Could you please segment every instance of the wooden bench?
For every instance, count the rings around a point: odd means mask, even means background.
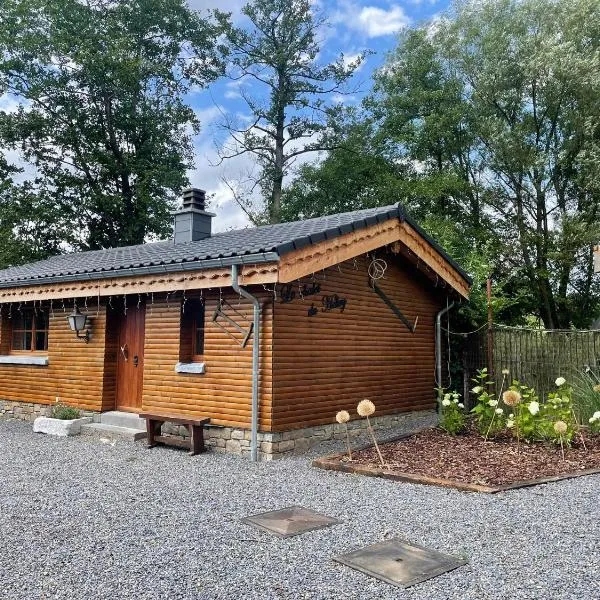
[[[151,448],[159,444],[188,448],[193,456],[205,451],[203,432],[203,426],[210,422],[210,418],[200,418],[189,416],[175,414],[149,413],[140,413],[138,417],[146,419],[147,439],[147,447]],[[186,426],[190,435],[190,442],[174,437],[161,435],[161,427],[165,422],[169,422]]]

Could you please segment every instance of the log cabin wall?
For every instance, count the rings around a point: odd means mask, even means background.
[[[48,348],[48,366],[38,366],[0,364],[0,399],[40,404],[54,404],[58,396],[63,403],[89,411],[103,411],[105,384],[105,347],[106,313],[102,305],[97,313],[91,308],[89,312],[92,322],[91,330],[92,334],[89,345],[77,338],[67,323],[67,315],[70,311],[63,312],[62,308],[55,308],[54,315],[50,314],[49,323]],[[5,309],[0,324],[0,354],[8,354],[10,345],[10,322]],[[106,401],[110,403],[110,392]]]
[[[180,298],[155,298],[154,303],[147,303],[144,354],[144,382],[142,406],[144,411],[179,412],[209,416],[212,424],[234,427],[249,428],[251,420],[252,375],[252,355],[253,335],[244,348],[211,321],[220,296],[214,288],[211,292],[204,291],[205,306],[204,361],[206,370],[204,374],[184,374],[175,372],[175,367],[180,359],[180,327],[182,315]],[[249,288],[251,293],[260,298],[262,306],[260,364],[260,415],[259,426],[261,431],[270,431],[272,411],[272,297],[261,288]],[[249,328],[253,318],[253,307],[251,303],[224,288],[222,297],[246,318],[241,318],[225,309],[244,328]],[[228,330],[240,340],[241,334],[229,325]],[[187,292],[188,297],[192,297],[194,292]]]
[[[332,423],[337,410],[347,409],[356,418],[356,405],[362,398],[370,398],[376,405],[376,416],[404,411],[431,409],[434,405],[435,338],[434,333],[435,315],[446,302],[446,294],[401,257],[389,254],[384,257],[389,265],[384,278],[378,281],[379,286],[412,323],[419,316],[416,332],[412,333],[369,286],[367,271],[370,260],[364,255],[316,274],[315,280],[321,287],[319,294],[301,299],[298,291],[299,281],[291,284],[296,297],[290,302],[282,303],[279,297],[274,305],[273,349],[273,432]],[[323,313],[322,295],[335,295],[348,301],[343,312],[338,308]],[[311,304],[319,310],[317,314],[307,316]],[[311,276],[301,280],[311,285]]]

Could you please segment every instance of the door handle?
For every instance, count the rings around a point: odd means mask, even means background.
[[[134,367],[137,367],[139,362],[139,360],[138,355],[134,355],[133,359],[133,363]]]

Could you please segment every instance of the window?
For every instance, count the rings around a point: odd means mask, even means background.
[[[190,311],[192,314],[193,327],[192,325],[192,360],[201,358],[204,353],[204,325],[205,315],[204,304],[199,300],[195,299],[190,302]]]
[[[184,362],[203,362],[204,346],[205,312],[204,303],[197,297],[192,299],[187,299],[182,305],[180,347],[180,360]]]
[[[40,352],[47,351],[48,347],[48,315],[40,310],[24,309],[12,314],[11,325],[12,332],[11,337],[11,350],[17,352]]]

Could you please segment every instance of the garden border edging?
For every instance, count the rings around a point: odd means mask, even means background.
[[[587,475],[600,474],[600,468],[589,469],[582,471],[568,473],[531,480],[526,480],[500,486],[472,484],[449,479],[437,478],[418,474],[397,472],[390,470],[386,470],[379,466],[354,465],[349,462],[342,462],[340,458],[347,456],[347,452],[341,452],[316,459],[311,463],[313,467],[340,472],[381,478],[387,480],[398,481],[456,489],[460,491],[486,493],[491,494],[571,479]],[[379,444],[386,444],[404,439],[430,428],[423,428],[418,430],[392,437],[379,442]],[[351,450],[359,451],[374,447],[374,444],[366,444]]]

